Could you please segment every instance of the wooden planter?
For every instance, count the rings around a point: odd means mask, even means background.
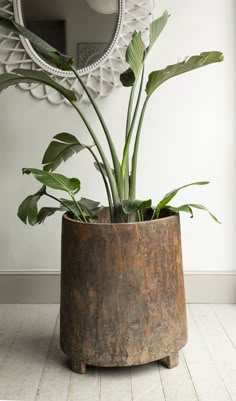
[[[85,374],[87,364],[106,367],[138,365],[161,359],[170,368],[178,365],[178,351],[185,345],[187,338],[185,295],[184,291],[179,216],[175,215],[157,220],[138,223],[118,224],[99,223],[95,224],[86,224],[75,221],[64,215],[62,226],[62,262],[61,285],[61,328],[60,332],[62,349],[70,357],[72,370]]]

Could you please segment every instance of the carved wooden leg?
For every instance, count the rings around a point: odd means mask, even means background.
[[[86,372],[86,363],[82,360],[80,359],[75,355],[71,357],[71,369],[75,372],[81,374],[85,374]]]
[[[178,366],[179,360],[179,355],[177,351],[176,353],[172,353],[168,356],[162,359],[161,360],[161,361],[166,367],[170,369]]]

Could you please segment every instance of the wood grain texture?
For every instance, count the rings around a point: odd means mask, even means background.
[[[84,364],[107,367],[139,365],[164,358],[176,353],[183,347],[187,340],[186,313],[182,264],[179,217],[178,215],[141,223],[119,224],[85,224],[74,221],[66,216],[63,217],[62,236],[61,312],[61,347],[72,360],[76,371],[84,372]]]

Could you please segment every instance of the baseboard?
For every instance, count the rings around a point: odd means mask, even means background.
[[[0,303],[59,303],[60,283],[60,271],[0,271]],[[191,272],[185,272],[185,281],[186,299],[187,303],[236,303],[236,272],[231,271],[227,272]]]

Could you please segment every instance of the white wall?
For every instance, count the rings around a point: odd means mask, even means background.
[[[236,196],[235,157],[236,143],[235,134],[236,86],[235,77],[236,39],[235,17],[236,5],[234,0],[159,0],[157,13],[160,14],[166,7],[172,15],[165,31],[155,48],[149,62],[150,69],[163,67],[168,63],[176,62],[179,58],[207,50],[222,50],[225,55],[224,63],[211,66],[177,78],[167,83],[155,94],[149,107],[144,125],[140,156],[138,194],[139,198],[151,197],[157,201],[161,196],[174,187],[197,180],[211,180],[210,186],[186,190],[176,200],[176,204],[188,202],[202,203],[209,207],[222,221],[222,225],[217,225],[205,213],[196,213],[194,220],[182,215],[183,253],[185,270],[235,270],[236,266],[236,217],[235,206]],[[43,226],[33,227],[24,226],[16,216],[17,207],[24,197],[39,187],[32,177],[21,176],[21,167],[39,167],[42,155],[52,136],[57,133],[64,130],[77,134],[84,141],[88,140],[86,134],[73,110],[63,105],[55,107],[45,102],[36,101],[27,93],[13,89],[2,92],[0,98],[1,122],[0,145],[0,172],[1,190],[0,229],[0,270],[44,270],[60,269],[60,216],[49,219]],[[78,175],[82,182],[82,195],[103,201],[105,199],[102,183],[87,154],[80,154],[78,159],[74,158],[62,169],[63,173],[73,176]],[[123,142],[125,113],[128,96],[128,91],[122,88],[117,90],[108,98],[98,103],[104,113],[111,129],[120,154]],[[88,106],[84,106],[91,122],[95,122],[92,112]]]

